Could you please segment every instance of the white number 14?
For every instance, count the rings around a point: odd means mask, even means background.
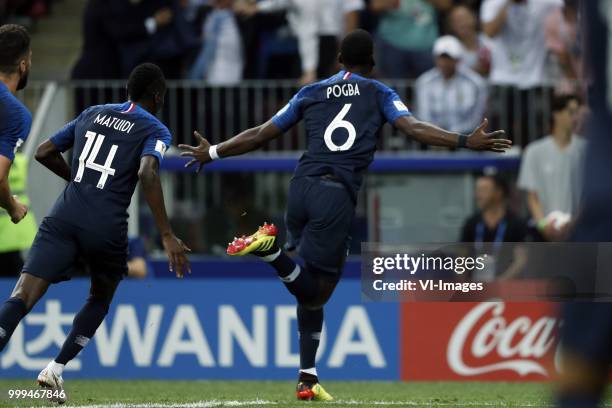
[[[101,173],[99,180],[96,188],[103,189],[109,176],[113,176],[115,173],[115,169],[111,167],[114,158],[118,147],[119,146],[113,144],[103,166],[95,162],[96,159],[103,142],[104,142],[105,136],[91,131],[87,131],[85,136],[87,140],[79,158],[79,165],[74,182],[81,182],[85,168],[89,168]]]

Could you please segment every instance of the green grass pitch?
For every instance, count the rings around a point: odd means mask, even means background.
[[[493,406],[528,407],[552,406],[550,385],[538,383],[429,382],[410,383],[400,382],[344,382],[330,381],[322,383],[337,401],[329,403],[308,403],[295,401],[293,390],[296,383],[289,381],[159,381],[73,380],[67,379],[66,389],[69,400],[65,406],[77,406],[91,408],[113,407],[144,408],[172,407],[176,408],[215,407],[304,407],[308,404],[342,407],[382,407],[386,406],[403,407],[433,407],[442,406],[489,407]],[[0,380],[0,407],[27,407],[50,406],[46,401],[30,399],[16,401],[8,399],[8,389],[36,389],[33,381],[19,380]]]

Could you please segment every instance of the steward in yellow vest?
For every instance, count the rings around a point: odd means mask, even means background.
[[[33,214],[30,212],[17,224],[12,223],[8,214],[4,209],[0,208],[0,277],[4,277],[9,276],[13,277],[19,274],[23,265],[23,260],[21,252],[30,248],[37,231],[36,221]],[[20,202],[29,207],[30,202],[27,193],[28,159],[21,153],[16,153],[9,175],[9,182],[12,194],[17,195]]]

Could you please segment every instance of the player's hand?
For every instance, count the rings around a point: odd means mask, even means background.
[[[503,153],[512,146],[512,141],[504,138],[505,134],[505,131],[499,130],[488,133],[486,132],[486,128],[488,125],[488,120],[485,118],[478,128],[474,130],[468,138],[466,146],[472,150],[483,150]]]
[[[561,242],[567,240],[570,234],[572,227],[572,222],[565,223],[560,226],[555,226],[555,221],[551,219],[544,227],[541,231],[542,234],[545,239],[550,242]]]
[[[12,205],[8,212],[12,222],[15,224],[19,223],[27,214],[28,210],[27,206],[21,203],[15,194],[12,198]]]
[[[199,166],[196,171],[199,173],[204,164],[211,162],[212,160],[209,154],[210,143],[198,132],[194,130],[194,135],[199,142],[199,146],[193,146],[182,144],[181,143],[178,147],[184,150],[180,155],[184,157],[189,157],[193,158],[184,166],[187,168],[199,162]]]
[[[192,251],[181,240],[171,233],[162,236],[162,243],[169,261],[169,270],[176,273],[177,278],[183,278],[185,270],[186,272],[191,273],[190,263],[186,253]]]

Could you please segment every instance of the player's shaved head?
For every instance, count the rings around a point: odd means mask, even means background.
[[[8,24],[0,26],[0,72],[11,74],[17,71],[20,61],[28,57],[28,55],[30,48],[30,36],[27,30],[22,26],[14,24]]]
[[[347,67],[362,67],[371,69],[374,65],[373,53],[374,51],[373,39],[370,33],[361,29],[357,29],[346,35],[342,41],[340,48],[339,62]]]
[[[155,105],[150,107],[156,111],[160,109],[162,104],[166,89],[166,84],[164,75],[162,71],[157,65],[150,63],[143,63],[134,68],[131,73],[128,80],[127,89],[129,98],[134,102],[147,102]]]

